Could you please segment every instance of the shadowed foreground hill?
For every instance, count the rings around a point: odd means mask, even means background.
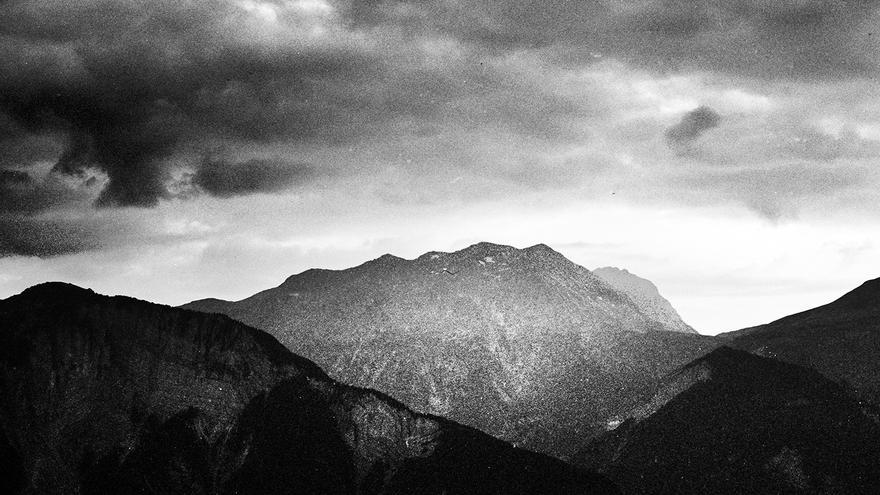
[[[573,439],[586,437],[594,425],[630,403],[631,398],[654,388],[657,378],[716,347],[712,337],[669,331],[679,329],[651,317],[631,298],[544,244],[522,249],[481,242],[455,253],[429,252],[411,261],[388,255],[347,270],[309,270],[289,278],[281,285],[237,302],[202,300],[185,305],[189,309],[222,313],[270,333],[295,352],[314,360],[340,381],[384,391],[417,410],[446,416],[513,442],[563,458],[579,448]]]
[[[768,324],[719,335],[728,345],[757,354],[812,368],[828,377],[853,389],[861,397],[880,406],[880,279],[870,280],[831,303],[777,320]]]
[[[653,398],[609,424],[609,431],[597,439],[577,457],[576,462],[605,473],[627,493],[686,494],[803,494],[822,493],[863,494],[876,493],[880,482],[880,417],[876,408],[854,398],[843,388],[812,370],[723,347],[695,361],[668,377],[665,384]]]
[[[3,493],[200,493],[397,494],[615,493],[603,478],[577,470],[559,461],[519,449],[477,431],[440,418],[413,413],[395,400],[376,392],[341,385],[328,378],[316,365],[289,352],[271,336],[219,315],[209,315],[152,304],[123,297],[106,297],[63,283],[42,284],[0,302],[0,483]]]

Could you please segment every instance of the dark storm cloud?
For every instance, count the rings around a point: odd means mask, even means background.
[[[651,68],[666,71],[697,69],[769,78],[837,78],[871,74],[877,71],[876,44],[870,17],[877,12],[878,3],[868,0],[740,0],[697,2],[686,0],[658,0],[607,2],[593,1],[575,2],[564,0],[491,2],[486,0],[462,2],[354,2],[349,13],[354,22],[369,25],[396,23],[413,31],[435,29],[491,50],[555,47],[558,61],[568,64],[590,64],[597,55],[608,56]]]
[[[255,159],[239,163],[232,163],[211,159],[207,159],[193,176],[192,180],[194,185],[212,195],[220,197],[229,197],[262,192],[277,192],[288,188],[311,175],[313,171],[310,166],[303,164],[294,164],[277,161],[259,160]]]
[[[871,2],[746,0],[695,3],[678,0],[609,3],[595,1],[459,2],[334,2],[345,22],[322,27],[328,39],[308,39],[311,27],[278,4],[265,3],[286,31],[253,25],[255,3],[208,0],[196,3],[87,1],[61,5],[54,2],[14,0],[0,3],[0,111],[12,116],[33,139],[18,138],[19,147],[4,155],[3,162],[32,158],[48,145],[36,136],[66,135],[66,148],[55,167],[61,172],[76,173],[85,167],[99,167],[110,179],[96,204],[107,206],[151,206],[168,196],[169,161],[178,150],[209,140],[345,142],[378,129],[375,123],[408,116],[431,121],[448,102],[463,101],[483,110],[484,119],[509,122],[523,132],[533,129],[548,135],[559,130],[552,117],[570,111],[564,101],[550,101],[537,89],[508,87],[509,77],[477,66],[481,56],[539,47],[559,63],[591,63],[596,52],[654,67],[672,69],[681,66],[777,76],[836,76],[873,70],[870,45],[857,38],[859,23],[874,9]],[[415,52],[419,40],[445,36],[470,47],[472,59],[419,68],[424,55]],[[459,110],[459,117],[480,116]],[[358,41],[345,43],[348,34]]]
[[[181,5],[175,2],[86,2],[62,8],[53,3],[12,1],[0,5],[0,109],[33,135],[53,131],[67,134],[67,147],[57,163],[56,170],[74,174],[89,166],[102,170],[110,179],[97,204],[105,206],[152,206],[167,195],[168,160],[178,148],[210,138],[264,142],[280,139],[295,141],[322,135],[331,140],[347,112],[360,104],[342,81],[356,81],[363,68],[370,64],[370,56],[332,45],[312,47],[296,40],[271,39],[262,44],[250,42],[241,27],[253,21],[244,10],[229,2],[210,1]]]
[[[352,15],[351,23],[332,19],[317,27],[309,25],[308,8],[280,4],[215,0],[185,3],[158,0],[151,2],[112,2],[93,0],[63,6],[47,1],[9,1],[0,5],[0,110],[26,132],[18,152],[9,151],[3,160],[19,166],[46,149],[36,137],[48,134],[62,137],[65,148],[57,160],[56,171],[74,175],[91,166],[105,173],[109,181],[95,204],[102,206],[151,206],[172,195],[167,187],[174,158],[183,149],[192,151],[207,142],[310,143],[333,146],[382,131],[382,124],[400,118],[428,124],[439,119],[452,119],[465,126],[507,126],[517,132],[551,136],[562,130],[556,117],[572,112],[571,104],[533,85],[520,82],[502,69],[481,66],[482,52],[489,45],[504,47],[504,42],[490,42],[482,20],[459,35],[475,42],[474,50],[433,62],[420,44],[444,33],[439,25],[462,18],[460,11],[442,11],[425,4],[406,6],[368,6],[360,2],[334,4]],[[518,7],[506,14],[523,17],[505,21],[512,26],[528,17],[529,9]],[[408,8],[414,17],[377,13],[386,8]],[[262,26],[253,9],[266,8],[271,21]],[[505,11],[485,5],[486,15],[497,17]],[[376,23],[364,32],[366,20]]]
[[[426,143],[418,152],[449,165],[449,156],[477,157],[454,164],[498,177],[501,158],[486,161],[482,148],[509,150],[502,142],[537,143],[553,150],[591,137],[590,120],[612,114],[621,101],[591,102],[604,96],[576,86],[579,70],[607,57],[653,71],[696,70],[776,79],[841,78],[874,74],[878,49],[865,27],[877,9],[871,1],[747,0],[688,2],[683,0],[603,1],[361,1],[297,2],[206,0],[200,2],[109,0],[8,0],[0,3],[0,164],[0,212],[7,215],[0,231],[8,245],[25,232],[41,232],[37,225],[57,210],[80,208],[94,198],[100,207],[153,206],[166,198],[182,197],[173,187],[182,170],[191,170],[192,186],[219,197],[285,190],[307,180],[326,164],[306,155],[283,162],[254,159],[276,149],[312,151],[316,155],[363,147],[378,150],[371,158],[373,166],[388,143]],[[683,149],[719,121],[712,109],[696,110],[667,132],[668,142]],[[51,232],[87,233],[58,252],[92,247],[101,229],[64,228],[57,220]],[[198,158],[220,143],[234,149],[235,161]],[[539,183],[542,158],[523,165],[522,181]],[[828,142],[814,153],[851,153],[848,142]],[[85,184],[93,174],[101,177],[102,191]],[[566,162],[559,166],[560,178],[579,168]],[[27,252],[34,242],[23,242],[15,251]],[[815,152],[800,145],[791,154]],[[53,250],[31,249],[34,253],[51,254]],[[33,228],[11,228],[15,221]]]
[[[876,73],[877,65],[872,50],[873,38],[860,27],[877,9],[876,2],[866,1],[816,0],[739,0],[724,2],[689,2],[685,0],[666,0],[650,3],[645,7],[621,18],[617,28],[628,36],[608,36],[605,46],[629,60],[666,70],[693,68],[767,78],[837,78]]]
[[[74,253],[99,247],[101,243],[102,236],[94,226],[72,221],[39,219],[19,216],[8,216],[0,214],[0,257],[14,255],[48,257]]]
[[[39,256],[50,256],[72,253],[100,246],[103,228],[98,224],[75,217],[53,216],[50,212],[61,205],[86,204],[94,197],[94,182],[98,179],[93,176],[85,176],[77,178],[68,178],[54,171],[37,178],[26,170],[0,169],[0,257],[12,255]]]
[[[674,145],[686,145],[697,139],[700,135],[710,129],[717,127],[721,121],[721,116],[709,107],[701,106],[684,115],[680,121],[665,132],[665,136],[670,143]]]
[[[11,169],[0,169],[0,213],[31,215],[36,214],[56,206],[83,200],[88,197],[89,186],[93,185],[95,179],[91,177],[70,181],[66,181],[57,174],[51,174],[39,179],[24,171]]]
[[[0,110],[0,167],[6,167],[13,168],[39,162],[50,162],[56,160],[65,147],[65,138],[61,136],[50,134],[34,134],[24,129],[14,121],[11,117]]]

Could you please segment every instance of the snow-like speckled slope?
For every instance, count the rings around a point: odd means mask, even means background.
[[[411,261],[387,255],[344,271],[310,270],[291,277],[279,286],[238,302],[196,301],[186,308],[225,314],[271,333],[295,352],[313,359],[333,376],[347,382],[380,389],[427,413],[442,414],[507,439],[558,455],[566,455],[576,448],[569,439],[586,434],[590,427],[656,378],[656,372],[680,365],[712,348],[711,337],[672,335],[671,328],[646,314],[630,297],[543,244],[523,249],[481,242],[455,253],[429,252]]]

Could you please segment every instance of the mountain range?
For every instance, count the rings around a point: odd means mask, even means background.
[[[125,297],[106,297],[68,284],[50,283],[36,286],[0,302],[0,487],[4,493],[182,493],[400,494],[616,493],[616,489],[602,477],[568,466],[560,461],[514,447],[476,430],[438,417],[419,414],[380,392],[343,385],[331,379],[317,365],[290,352],[269,335],[228,318],[152,304]]]
[[[873,494],[880,484],[880,403],[877,399],[880,380],[880,279],[868,281],[833,302],[767,324],[719,335],[725,345],[667,375],[653,395],[625,413],[609,419],[606,430],[572,458],[576,463],[606,473],[628,494],[659,493],[824,493]]]
[[[189,309],[221,313],[270,333],[290,349],[313,360],[342,382],[382,390],[417,410],[446,416],[512,442],[560,457],[576,452],[578,438],[585,438],[609,416],[650,391],[664,373],[708,352],[717,345],[714,338],[697,335],[672,311],[660,312],[656,287],[649,296],[625,283],[626,291],[589,271],[542,244],[523,249],[483,242],[455,252],[429,252],[409,261],[389,254],[347,270],[309,270],[289,278],[280,285],[237,302],[208,299],[184,305]]]
[[[712,337],[696,334],[650,282],[619,268],[583,269],[543,244],[524,249],[481,243],[454,253],[429,252],[411,261],[388,255],[347,270],[309,270],[242,301],[201,300],[181,310],[124,297],[108,297],[64,283],[41,284],[0,303],[0,493],[280,493],[435,494],[506,493],[747,494],[872,494],[880,482],[880,279],[870,280],[831,303],[762,325]]]

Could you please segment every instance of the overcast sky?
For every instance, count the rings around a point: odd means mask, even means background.
[[[42,281],[60,280],[173,305],[204,297],[242,298],[309,267],[346,268],[387,252],[410,258],[430,250],[454,250],[481,240],[524,246],[544,242],[585,267],[617,265],[654,281],[689,323],[705,334],[757,324],[826,302],[880,273],[880,7],[869,1],[774,0],[500,1],[170,0],[106,1],[6,0],[0,3],[0,298]]]

